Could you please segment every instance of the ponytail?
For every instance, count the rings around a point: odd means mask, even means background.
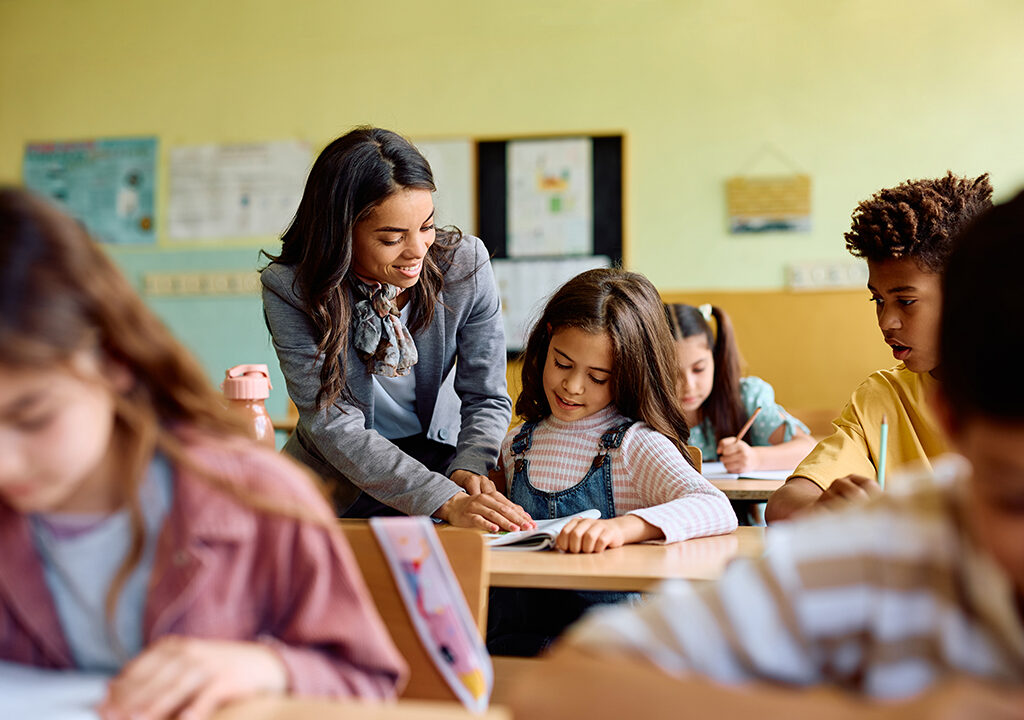
[[[711,393],[703,406],[706,415],[710,420],[717,439],[734,436],[746,420],[740,391],[741,363],[740,355],[731,321],[725,311],[713,305],[711,311],[716,323],[717,331],[712,351],[715,364],[715,374]]]
[[[746,420],[740,390],[741,358],[730,319],[724,311],[715,306],[703,305],[699,308],[683,304],[671,304],[665,306],[666,315],[675,341],[701,335],[705,337],[715,364],[715,371],[711,393],[701,407],[702,415],[709,420],[717,439],[734,436]],[[713,316],[718,332],[713,331],[709,321]]]

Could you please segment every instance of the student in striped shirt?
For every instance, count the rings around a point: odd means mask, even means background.
[[[955,243],[943,281],[944,302],[940,323],[941,389],[933,404],[936,416],[958,453],[934,462],[936,479],[915,492],[889,493],[864,506],[835,513],[819,513],[769,530],[767,553],[758,561],[735,561],[715,585],[673,587],[643,607],[599,611],[570,632],[564,648],[545,665],[544,678],[535,677],[516,714],[533,718],[556,717],[569,706],[579,717],[611,717],[626,687],[636,716],[654,718],[678,713],[678,707],[702,707],[718,715],[746,712],[748,717],[804,716],[841,717],[1024,717],[1024,387],[992,369],[992,351],[1011,359],[1024,356],[1024,295],[1019,290],[1019,273],[1024,264],[1024,193],[988,212]],[[542,686],[548,676],[558,687],[559,701],[551,704]],[[810,693],[783,689],[828,686]],[[745,684],[743,692],[732,692],[722,685]],[[530,705],[543,696],[545,708]]]
[[[582,273],[555,292],[528,339],[522,374],[523,386],[515,411],[527,421],[509,432],[502,445],[497,483],[507,485],[508,496],[535,520],[562,517],[593,508],[601,510],[601,519],[575,519],[557,536],[557,547],[565,552],[589,553],[648,540],[678,541],[693,537],[731,532],[738,522],[727,498],[696,471],[684,447],[689,433],[675,394],[677,370],[674,348],[657,290],[644,276],[619,270],[599,269]],[[517,626],[530,629],[541,627],[533,620],[543,614],[548,638],[577,617],[594,599],[604,602],[622,597],[570,594],[540,596],[536,593],[519,593],[513,603],[506,593],[493,601],[492,620],[509,619],[502,607],[527,617]],[[491,644],[492,651],[513,653],[512,648]],[[517,635],[515,631],[502,632],[491,626],[494,634]],[[537,613],[525,609],[533,602]]]

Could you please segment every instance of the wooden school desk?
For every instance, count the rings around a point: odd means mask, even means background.
[[[787,477],[792,474],[792,470],[760,471],[752,471],[747,478],[744,474],[731,474],[726,472],[724,466],[721,462],[709,462],[704,464],[701,472],[711,483],[724,492],[731,501],[756,502],[765,502],[773,492],[784,484]]]
[[[765,527],[740,527],[736,532],[726,535],[701,538],[668,544],[633,544],[595,554],[572,554],[549,551],[513,551],[491,550],[489,582],[492,587],[550,588],[560,589],[625,591],[652,591],[663,579],[713,580],[720,575],[728,561],[736,557],[757,557],[763,554]]]
[[[259,698],[228,705],[214,714],[211,720],[446,720],[451,719],[512,720],[510,710],[494,705],[481,715],[472,714],[462,706],[452,702],[418,701],[403,700],[393,703],[380,704],[293,698]]]
[[[765,502],[775,490],[785,484],[785,480],[747,479],[740,478],[720,479],[709,478],[709,482],[722,491],[731,501],[742,501]]]
[[[420,700],[400,700],[396,702],[379,704],[350,701],[333,701],[324,699],[263,696],[230,704],[213,713],[212,720],[429,720],[459,719],[511,720],[511,715],[505,707],[493,706],[483,715],[474,715],[458,703]],[[0,661],[0,718],[74,718],[78,720],[99,720],[93,708],[105,697],[109,676],[72,671],[59,671]]]

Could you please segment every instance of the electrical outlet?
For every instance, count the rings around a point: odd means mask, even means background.
[[[159,272],[145,273],[143,279],[143,293],[149,296],[204,296],[227,295],[249,295],[258,294],[260,290],[259,274],[251,270],[234,271]]]
[[[787,266],[786,271],[788,289],[795,290],[845,289],[862,288],[866,286],[868,273],[866,263],[862,262],[832,261],[811,261],[800,263],[794,263]]]

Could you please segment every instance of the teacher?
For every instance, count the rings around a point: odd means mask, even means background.
[[[487,475],[497,462],[499,446],[511,419],[511,403],[506,391],[504,338],[500,305],[487,253],[480,239],[435,226],[432,192],[436,189],[428,162],[411,143],[391,131],[360,127],[327,145],[313,164],[295,218],[283,236],[281,251],[261,273],[265,319],[300,420],[283,449],[335,486],[335,506],[344,518],[399,513],[433,516],[459,526],[509,531],[533,526],[528,515],[496,490]]]

